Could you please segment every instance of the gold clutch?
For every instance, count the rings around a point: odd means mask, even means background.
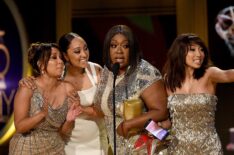
[[[124,106],[123,110],[124,118],[125,120],[129,120],[141,115],[143,111],[143,104],[142,100],[137,98],[138,99],[129,99],[124,101]],[[132,129],[130,132],[130,134],[133,134],[138,132],[140,130],[138,129]]]

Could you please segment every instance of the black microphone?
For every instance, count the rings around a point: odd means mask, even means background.
[[[119,63],[115,63],[114,65],[113,63],[112,69],[113,75],[114,73],[114,78],[116,78],[116,76],[117,76],[119,71],[120,65]]]
[[[114,76],[113,83],[113,128],[114,140],[113,138],[114,144],[114,155],[116,155],[116,129],[115,131],[116,127],[116,121],[115,114],[116,116],[115,103],[115,84],[116,78],[118,74],[120,66],[120,65],[119,63],[115,63],[114,65],[113,63],[112,70]]]

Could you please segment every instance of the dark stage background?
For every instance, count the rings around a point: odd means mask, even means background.
[[[209,47],[211,55],[212,60],[214,64],[215,65],[223,69],[227,69],[234,68],[234,57],[231,56],[229,50],[224,41],[218,35],[215,30],[216,17],[219,12],[225,8],[229,6],[234,6],[234,3],[229,0],[216,1],[208,0],[208,25],[209,43]],[[229,134],[229,128],[234,127],[234,83],[230,83],[232,84],[218,84],[216,93],[218,97],[218,102],[216,116],[216,125],[217,131],[219,135],[224,149],[224,153],[228,155],[234,154],[234,152],[229,152],[226,150],[226,146],[229,142],[230,141]]]
[[[166,58],[167,51],[173,40],[177,34],[176,14],[158,15],[157,14],[151,15],[125,15],[121,14],[120,16],[99,16],[79,17],[72,18],[72,31],[76,32],[82,36],[86,40],[90,50],[90,60],[98,63],[102,65],[102,46],[105,34],[110,27],[116,24],[125,24],[131,27],[138,37],[143,52],[144,58],[161,70]],[[26,32],[28,45],[33,42],[41,41],[42,42],[47,41],[56,42],[56,25],[56,15],[56,0],[42,0],[38,1],[34,0],[13,0],[17,6],[22,17]],[[234,68],[234,58],[230,56],[230,54],[224,42],[217,34],[214,27],[217,13],[224,8],[231,5],[231,0],[207,0],[208,32],[208,42],[212,60],[215,65],[223,69]],[[216,114],[216,123],[217,131],[220,137],[225,153],[226,154],[234,154],[234,152],[227,152],[225,148],[229,141],[229,128],[234,127],[234,83],[230,84],[219,84],[217,87],[217,95],[219,99],[218,102]],[[0,155],[8,155],[8,143],[0,146]],[[15,71],[22,70],[19,68],[15,68]],[[4,15],[0,10],[0,17]],[[1,24],[0,26],[0,30],[3,29]]]

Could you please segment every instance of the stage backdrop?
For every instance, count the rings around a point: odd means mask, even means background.
[[[18,86],[18,82],[22,77],[22,76],[27,74],[27,65],[25,59],[24,51],[26,46],[27,39],[26,38],[24,26],[17,8],[16,4],[11,0],[4,0],[0,2],[0,145],[4,145],[9,139],[14,132],[13,119],[12,115],[13,109],[13,102],[14,96]]]
[[[225,0],[219,1],[208,0],[208,11],[209,43],[209,47],[212,60],[215,65],[223,69],[227,69],[234,68],[234,10],[234,5],[233,1],[229,0]],[[234,128],[234,83],[229,84],[218,84],[217,89],[218,102],[216,116],[216,123],[217,131],[220,137],[223,147],[225,155],[234,154],[234,149],[233,147],[233,151],[228,151],[227,146],[231,141],[230,128]],[[219,35],[221,34],[225,35],[229,30],[230,38],[225,40]],[[221,26],[221,30],[217,31],[217,26]],[[232,136],[232,142],[234,147],[234,137]],[[218,15],[222,15],[223,18],[218,18]],[[227,20],[223,21],[224,17]],[[232,25],[232,30],[230,29]],[[218,19],[220,23],[218,23]]]
[[[109,29],[113,26],[117,24],[125,24],[129,26],[133,31],[137,37],[140,43],[141,48],[143,53],[143,57],[155,66],[160,70],[161,70],[166,58],[166,54],[169,47],[173,40],[176,36],[176,15],[170,15],[150,16],[144,15],[140,16],[134,15],[136,16],[131,16],[109,17],[77,18],[73,18],[72,25],[72,29],[83,37],[84,37],[88,44],[90,50],[91,60],[96,62],[102,65],[103,64],[102,59],[102,50],[103,42],[105,35]]]

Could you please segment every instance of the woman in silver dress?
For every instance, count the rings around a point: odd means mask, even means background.
[[[104,117],[110,144],[111,147],[114,152],[119,155],[146,154],[151,154],[150,145],[147,153],[147,144],[141,144],[143,139],[139,140],[139,138],[142,133],[145,124],[150,118],[157,122],[165,120],[169,117],[168,116],[166,97],[166,92],[161,74],[153,65],[142,59],[141,54],[137,40],[132,31],[127,25],[115,25],[107,32],[104,44],[103,56],[105,65],[103,70],[95,99],[96,106],[102,110],[104,114]],[[113,103],[113,89],[114,76],[112,72],[112,66],[117,63],[120,65],[116,80],[115,91],[115,103]],[[113,127],[113,104],[114,104],[116,112],[115,119],[116,117],[116,129],[114,132]],[[114,135],[115,131],[117,132],[116,137]],[[116,148],[115,144],[116,141]]]
[[[166,89],[168,93],[168,104],[172,125],[172,133],[175,134],[171,144],[168,149],[169,154],[184,155],[191,154],[202,155],[206,154],[219,155],[223,154],[220,141],[215,128],[215,113],[217,101],[217,97],[215,96],[215,92],[217,83],[223,83],[234,82],[234,69],[226,70],[222,70],[216,67],[211,67],[209,64],[209,54],[204,42],[196,34],[180,34],[174,41],[169,50],[167,61],[164,67]]]
[[[34,83],[35,89],[31,89],[21,85],[17,91],[14,100],[14,121],[16,132],[10,142],[9,151],[10,155],[30,154],[31,155],[45,154],[52,155],[64,155],[65,153],[64,148],[65,144],[60,135],[60,133],[66,133],[68,125],[80,114],[81,110],[78,106],[79,104],[79,100],[78,95],[74,96],[71,95],[75,89],[71,84],[60,80],[59,79],[63,71],[64,64],[62,55],[57,44],[51,43],[33,43],[28,50],[28,60],[33,70],[35,77]]]

